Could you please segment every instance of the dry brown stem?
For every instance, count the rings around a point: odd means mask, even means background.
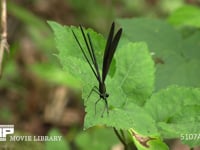
[[[4,51],[5,49],[8,53],[9,51],[9,47],[7,41],[7,13],[6,4],[6,0],[1,0],[1,34],[0,49],[0,77],[2,73],[2,65],[4,53]]]

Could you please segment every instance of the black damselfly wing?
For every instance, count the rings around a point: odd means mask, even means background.
[[[116,49],[122,33],[122,29],[120,28],[116,34],[116,35],[113,39],[114,33],[114,29],[115,25],[114,22],[113,22],[111,27],[109,35],[107,40],[106,47],[104,53],[103,63],[102,74],[102,81],[104,82],[106,78],[110,65],[112,61],[112,59],[114,55]]]
[[[96,58],[96,55],[95,55],[93,46],[91,38],[88,32],[86,36],[82,27],[83,26],[80,26],[81,32],[87,48],[89,54],[90,60],[87,56],[76,35],[72,29],[72,32],[83,54],[91,69],[99,83],[99,87],[95,86],[92,89],[88,97],[89,98],[92,93],[92,92],[96,92],[100,96],[98,100],[95,103],[95,115],[96,113],[96,104],[102,99],[103,99],[105,103],[105,107],[103,111],[102,116],[106,108],[107,112],[108,113],[109,113],[108,108],[108,104],[107,99],[109,95],[106,91],[106,89],[105,80],[107,75],[115,52],[122,33],[122,29],[120,28],[117,32],[115,36],[114,35],[114,30],[115,26],[114,22],[113,22],[110,29],[109,35],[107,40],[105,49],[104,53],[102,71],[102,76],[100,76],[100,73]]]

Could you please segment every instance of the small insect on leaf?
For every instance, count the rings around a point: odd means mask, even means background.
[[[120,39],[122,33],[122,29],[121,27],[114,36],[114,33],[115,23],[113,22],[110,29],[109,36],[108,36],[106,44],[104,53],[103,62],[102,75],[100,75],[99,66],[98,66],[96,57],[91,37],[90,36],[88,32],[86,37],[86,35],[81,25],[80,26],[81,32],[86,45],[89,56],[87,56],[85,51],[81,45],[76,35],[72,29],[72,32],[73,34],[77,43],[80,48],[82,53],[83,53],[84,57],[89,65],[99,84],[99,86],[94,86],[89,94],[87,99],[89,99],[90,95],[94,92],[98,94],[99,95],[99,99],[95,102],[95,115],[96,113],[96,107],[97,103],[101,100],[104,100],[105,104],[105,106],[101,116],[102,116],[102,118],[105,111],[106,109],[108,115],[109,113],[107,98],[109,97],[109,95],[106,91],[106,86],[105,82],[110,66],[113,57]]]

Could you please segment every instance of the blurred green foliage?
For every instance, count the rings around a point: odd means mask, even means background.
[[[0,120],[6,122],[11,122],[13,116],[12,112],[9,107],[4,107],[0,109]]]
[[[50,141],[46,141],[45,146],[46,144],[45,150],[57,150],[55,149],[62,150],[70,150],[69,146],[67,142],[67,140],[66,142],[64,138],[63,140],[63,137],[61,133],[59,132],[60,131],[54,128],[52,128],[47,135],[50,136],[62,136],[62,137],[61,141],[53,141],[55,142]]]
[[[199,7],[190,5],[186,5],[186,6],[181,7],[175,11],[169,16],[168,21],[172,24],[176,26],[183,26],[181,27],[186,26],[190,26],[199,28],[200,26],[200,11]]]
[[[162,60],[162,62],[156,65],[156,71],[155,86],[156,90],[164,88],[172,84],[175,84],[183,86],[187,86],[200,87],[200,82],[199,77],[200,73],[197,68],[200,64],[199,58],[200,56],[199,49],[200,47],[198,39],[199,39],[199,32],[198,30],[183,38],[181,33],[166,22],[161,20],[146,18],[140,18],[136,19],[119,19],[118,21],[123,27],[124,31],[124,35],[130,40],[134,42],[144,41],[148,44],[150,51],[154,54],[152,58],[158,58]]]
[[[26,149],[35,150],[45,150],[44,144],[40,142],[32,141],[11,141],[7,140],[6,142],[2,142],[1,140],[0,145],[0,149],[8,149],[23,150],[28,150]],[[14,136],[33,136],[29,134],[31,133],[25,133],[27,132],[15,130],[14,134],[11,135]],[[9,137],[6,138],[9,139]]]
[[[100,127],[96,127],[91,129],[87,131],[89,132],[82,132],[76,137],[75,142],[77,145],[78,149],[83,150],[93,149],[98,150],[105,150],[110,149],[115,145],[119,143],[118,139],[117,138],[113,133],[113,132],[109,127],[108,129]]]
[[[51,52],[52,54],[52,50],[55,50],[53,42],[52,34],[51,34],[50,30],[47,25],[45,20],[42,19],[37,16],[36,16],[28,10],[10,1],[8,1],[8,9],[9,13],[16,17],[19,21],[23,23],[26,31],[29,35],[33,41],[34,43],[40,50],[47,51],[46,54],[50,53]]]

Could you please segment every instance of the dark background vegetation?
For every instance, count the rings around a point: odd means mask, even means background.
[[[35,135],[60,134],[64,137],[65,141],[63,145],[72,149],[79,149],[77,145],[81,141],[77,139],[77,135],[82,134],[84,117],[84,111],[83,102],[79,95],[74,94],[67,86],[65,82],[65,75],[62,71],[58,60],[55,55],[57,52],[54,43],[53,35],[47,23],[47,20],[52,20],[60,23],[64,25],[81,25],[92,28],[106,36],[106,32],[110,26],[111,22],[117,18],[138,17],[143,17],[160,18],[164,19],[174,10],[187,3],[198,6],[200,5],[200,1],[196,0],[175,0],[171,1],[167,0],[86,0],[88,1],[80,0],[14,0],[8,1],[8,40],[10,47],[10,54],[5,54],[4,61],[4,66],[3,75],[0,81],[0,124],[14,124],[15,128],[16,134]],[[19,143],[10,143],[10,148],[22,148],[27,149],[27,147],[34,149],[51,149],[47,143],[38,142],[30,143],[17,142]],[[0,143],[0,149],[6,149],[4,144]],[[175,149],[183,149],[183,147],[178,147]]]

